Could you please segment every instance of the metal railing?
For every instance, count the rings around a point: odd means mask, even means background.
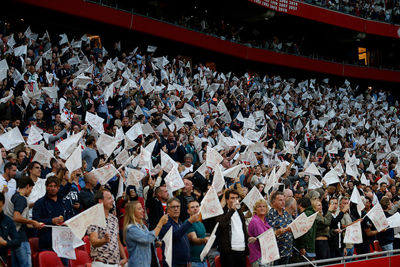
[[[400,255],[400,249],[395,249],[397,250],[383,251],[379,252],[375,252],[364,254],[349,256],[342,257],[332,258],[321,260],[312,261],[312,263],[316,266],[327,266],[340,264],[344,264],[344,266],[349,263],[357,261],[365,261],[371,259],[376,259],[394,256]],[[278,265],[281,266],[295,267],[300,266],[311,265],[309,262],[305,261],[303,262],[295,263],[284,265]]]

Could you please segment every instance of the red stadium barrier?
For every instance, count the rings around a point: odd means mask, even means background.
[[[400,29],[400,25],[391,24],[383,22],[369,20],[354,16],[317,6],[312,5],[302,2],[291,0],[286,0],[282,1],[278,0],[274,1],[266,0],[249,0],[249,1],[276,11],[304,18],[353,30],[360,32],[396,38],[400,37],[398,32]]]
[[[314,59],[306,57],[287,54],[283,54],[267,50],[255,48],[250,48],[244,45],[234,43],[177,26],[141,16],[91,3],[86,2],[82,0],[55,1],[51,0],[16,0],[16,1],[57,11],[81,17],[140,32],[203,48],[220,53],[243,59],[287,67],[328,74],[337,76],[346,77],[393,82],[400,83],[400,72],[396,71],[356,66]]]

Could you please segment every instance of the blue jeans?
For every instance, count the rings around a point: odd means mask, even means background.
[[[11,253],[12,266],[15,267],[30,267],[32,266],[31,261],[31,252],[30,245],[28,241],[26,241],[21,243],[20,247],[17,248],[12,250]]]
[[[193,262],[191,263],[191,267],[207,267],[207,262],[205,261],[203,262]]]
[[[381,246],[383,252],[384,251],[388,251],[393,250],[393,243],[391,243]]]

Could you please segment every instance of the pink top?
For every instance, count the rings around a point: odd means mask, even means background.
[[[256,215],[254,215],[248,226],[248,233],[249,237],[256,237],[268,230],[268,229],[272,227],[270,226],[265,217],[264,221]],[[250,263],[252,263],[256,261],[261,257],[261,253],[260,244],[258,240],[257,241],[253,243],[248,245],[249,247],[249,257]]]

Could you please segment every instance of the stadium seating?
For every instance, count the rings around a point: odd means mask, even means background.
[[[76,249],[75,251],[76,253],[76,260],[70,260],[70,267],[81,267],[88,266],[85,264],[93,262],[92,261],[92,259],[91,259],[89,254],[85,251]]]
[[[39,259],[39,266],[42,267],[64,267],[64,266],[60,259],[55,252],[51,251],[43,251],[41,252],[40,252],[38,257]]]
[[[34,238],[30,238],[29,240],[31,252],[32,265],[33,267],[37,267],[39,266],[39,262],[38,258],[39,254],[39,246],[38,241],[39,243],[39,238],[35,237]]]

